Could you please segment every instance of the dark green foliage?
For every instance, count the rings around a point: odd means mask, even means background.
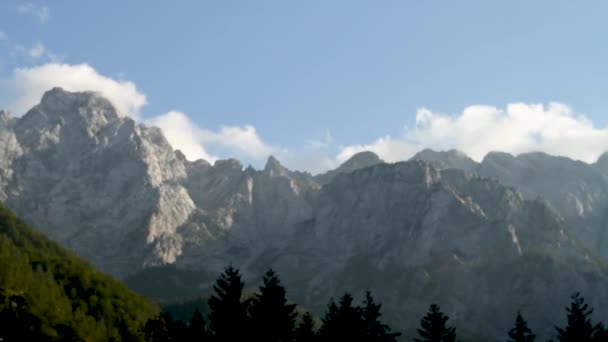
[[[534,342],[536,337],[528,327],[526,322],[521,315],[522,314],[518,311],[515,324],[515,327],[509,330],[508,335],[510,338],[507,342]]]
[[[36,338],[21,340],[43,341],[47,340],[120,341],[141,341],[140,333],[147,319],[158,313],[158,307],[130,291],[122,283],[96,271],[92,266],[30,228],[16,217],[7,209],[0,204],[0,287],[2,293],[0,303],[3,320],[0,324],[0,334],[6,334],[7,328],[1,328],[10,324],[10,329],[19,329],[19,324],[12,321],[27,322],[28,332],[23,334],[35,333],[41,335]]]
[[[197,308],[196,308],[188,325],[186,341],[189,342],[197,342],[195,341],[201,342],[207,339],[208,337],[206,326],[206,323],[201,313]]]
[[[401,335],[400,333],[391,333],[389,326],[380,322],[381,312],[380,313],[381,304],[375,303],[371,294],[368,290],[365,295],[365,299],[363,305],[363,312],[362,310],[363,319],[366,331],[365,334],[368,338],[367,341],[384,341],[389,342],[396,341],[397,337]]]
[[[594,336],[594,342],[608,342],[608,331],[605,327],[603,323],[602,324],[601,322],[600,327]]]
[[[241,301],[243,287],[244,287],[239,271],[229,265],[217,280],[213,288],[215,293],[208,299],[208,304],[211,311],[209,315],[209,326],[215,341],[224,341],[228,342],[246,340],[248,332],[247,302]]]
[[[568,324],[565,328],[555,327],[558,335],[557,337],[559,341],[566,342],[578,342],[593,341],[596,335],[599,336],[602,332],[602,323],[593,325],[589,316],[592,314],[593,310],[584,303],[584,298],[578,293],[574,293],[571,298],[572,300],[570,307],[566,307]]]
[[[323,320],[323,325],[319,332],[322,341],[335,341],[339,340],[348,341],[362,341],[365,333],[365,327],[363,323],[361,308],[353,305],[353,298],[350,294],[346,293],[339,299],[339,305],[332,299],[328,306],[328,310]]]
[[[415,339],[416,342],[454,342],[456,337],[455,332],[455,328],[446,326],[447,321],[449,318],[441,312],[439,306],[435,304],[432,304],[428,312],[421,322],[421,329],[417,329],[421,339]]]
[[[216,275],[198,270],[188,270],[179,268],[172,264],[149,267],[128,276],[124,281],[127,286],[136,292],[147,297],[162,303],[182,301],[187,298],[195,298],[201,296],[199,285],[203,283],[209,283],[215,280]],[[190,312],[186,320],[190,318]]]
[[[146,322],[144,330],[145,342],[152,342],[169,341],[169,328],[164,316],[158,316],[150,319]]]
[[[260,292],[251,299],[249,310],[251,320],[252,338],[257,341],[278,342],[292,341],[296,317],[295,304],[287,304],[286,293],[285,289],[281,286],[279,278],[274,271],[268,270],[263,278],[263,285],[259,287]]]
[[[342,341],[395,341],[400,334],[396,333],[390,333],[390,327],[380,322],[379,319],[381,315],[380,311],[381,305],[375,303],[370,293],[368,291],[362,307],[353,305],[353,297],[347,293],[341,297],[338,304],[332,299],[329,304],[325,317],[323,319],[323,324],[319,331],[319,336],[321,341],[334,341],[338,340]]]
[[[162,311],[171,313],[173,319],[180,320],[187,322],[191,319],[196,311],[203,315],[207,315],[209,312],[208,303],[208,299],[200,297],[195,299],[185,300],[181,301],[163,305],[162,307]]]
[[[313,317],[310,313],[306,313],[302,318],[300,323],[297,327],[294,332],[294,342],[311,342],[317,340],[317,334],[315,328],[315,322]]]
[[[43,320],[32,313],[32,309],[23,296],[19,295],[13,295],[11,296],[2,298],[4,307],[0,313],[0,337],[3,341],[19,341],[23,340],[32,341],[53,341],[52,337],[43,332]],[[62,335],[67,336],[67,331]],[[69,329],[65,328],[62,332]]]

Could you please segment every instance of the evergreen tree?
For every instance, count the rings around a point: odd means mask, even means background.
[[[296,304],[287,304],[286,293],[285,289],[281,286],[279,278],[274,271],[270,269],[266,273],[263,278],[263,285],[259,288],[260,293],[255,295],[251,301],[250,312],[253,336],[254,341],[281,342],[292,341],[296,315],[295,308]]]
[[[160,342],[169,341],[169,331],[164,315],[157,316],[159,317],[149,319],[146,323],[144,329],[144,337],[146,342]]]
[[[194,312],[192,317],[190,320],[187,331],[187,342],[200,342],[204,341],[207,337],[206,324],[204,319],[197,307]]]
[[[592,341],[595,336],[601,334],[602,324],[593,325],[589,317],[593,311],[584,301],[584,299],[578,292],[571,296],[572,301],[570,307],[566,307],[568,324],[565,328],[555,327],[558,334],[557,339],[562,342],[579,342]]]
[[[313,316],[309,313],[306,313],[302,318],[301,322],[297,327],[294,332],[294,342],[312,342],[317,340],[317,335],[315,329],[315,324]]]
[[[391,333],[388,325],[381,323],[379,319],[381,315],[380,311],[381,307],[381,304],[376,304],[371,294],[368,290],[365,295],[362,312],[362,317],[365,325],[367,341],[384,341],[389,342],[398,340],[396,338],[402,334],[399,333]]]
[[[449,318],[441,312],[439,306],[433,303],[430,307],[429,311],[421,321],[421,329],[417,330],[422,339],[415,339],[416,342],[454,342],[456,337],[454,327],[447,327],[446,323]]]
[[[509,330],[508,334],[510,338],[507,342],[534,342],[536,337],[528,327],[526,322],[521,315],[522,314],[518,311],[515,324],[515,327]]]
[[[242,291],[244,286],[239,270],[229,265],[216,281],[214,288],[215,294],[209,298],[208,304],[211,311],[209,315],[209,326],[215,341],[222,342],[224,341],[229,342],[245,340],[247,335],[247,303],[241,302]]]
[[[161,314],[164,319],[166,323],[167,329],[168,331],[169,341],[186,341],[188,336],[188,328],[185,322],[181,320],[174,320],[170,312],[164,312]]]
[[[321,341],[364,341],[366,328],[362,316],[362,308],[353,305],[353,298],[350,294],[346,293],[339,300],[338,306],[332,298],[328,306],[328,310],[323,320],[323,325],[320,330],[319,334]]]
[[[600,326],[596,333],[595,332],[593,341],[596,342],[608,342],[608,331],[605,327],[603,323],[599,323]]]

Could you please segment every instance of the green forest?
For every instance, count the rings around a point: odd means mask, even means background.
[[[210,341],[214,342],[251,341],[285,342],[324,341],[400,341],[401,334],[382,321],[381,304],[375,301],[369,291],[359,301],[346,291],[340,298],[331,299],[321,317],[316,317],[289,300],[278,275],[272,270],[267,271],[258,290],[254,294],[243,291],[245,285],[237,268],[228,265],[216,280],[212,294],[204,300],[165,306],[163,311],[160,306],[128,289],[124,284],[97,271],[89,264],[26,225],[0,204],[0,342],[25,341],[155,341]],[[566,308],[567,326],[555,328],[555,341],[577,342],[594,341],[608,341],[608,333],[602,322],[592,322],[590,318],[592,311],[580,294],[574,293],[570,306]],[[458,332],[438,305],[431,304],[427,312],[420,320],[416,342],[444,342],[459,341]],[[504,340],[511,342],[535,342],[536,337],[520,313],[514,313],[514,325],[505,331]]]

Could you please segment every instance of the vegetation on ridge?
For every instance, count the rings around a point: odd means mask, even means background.
[[[29,227],[0,204],[0,337],[4,342],[9,341],[139,341],[143,339],[140,332],[148,319],[158,314],[159,308],[143,297],[134,293],[119,281],[97,271],[91,265]]]

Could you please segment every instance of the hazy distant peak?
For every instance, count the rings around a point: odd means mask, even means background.
[[[608,164],[608,151],[601,154],[596,162],[597,163],[599,163]]]
[[[482,164],[491,161],[507,161],[515,159],[515,158],[516,157],[509,153],[496,151],[491,151],[487,153],[482,162]]]
[[[280,175],[284,175],[290,172],[272,155],[268,157],[264,170],[264,172],[272,176]]]
[[[359,169],[365,168],[371,166],[385,162],[374,153],[370,151],[364,151],[355,154],[351,157],[345,162],[336,169],[326,172],[326,173],[315,176],[317,182],[322,185],[329,183],[335,176],[341,173],[349,173]]]
[[[355,154],[340,166],[343,170],[353,168],[357,169],[358,168],[365,167],[384,162],[378,155],[373,152],[369,151],[364,151]]]
[[[230,171],[231,170],[236,170],[241,171],[243,167],[241,163],[241,162],[236,159],[232,158],[228,159],[226,159],[216,160],[213,166],[217,169],[222,170]]]
[[[413,160],[422,160],[430,162],[434,166],[440,169],[447,169],[451,168],[462,169],[468,171],[472,171],[479,165],[462,151],[455,149],[451,149],[447,151],[436,151],[428,148],[419,152],[410,159]]]
[[[3,122],[7,122],[11,120],[12,120],[12,116],[10,113],[10,112],[4,110],[0,110],[0,123]]]

